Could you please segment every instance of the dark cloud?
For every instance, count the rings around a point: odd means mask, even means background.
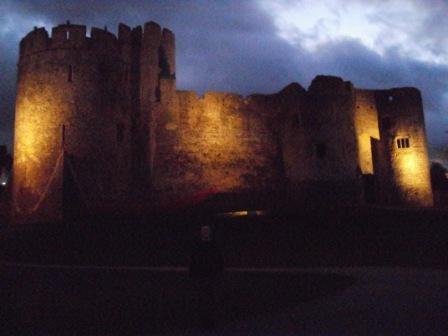
[[[448,103],[446,95],[448,84],[448,67],[414,60],[410,55],[403,55],[392,48],[381,55],[367,48],[358,40],[346,40],[331,41],[311,52],[302,48],[299,40],[292,44],[280,38],[270,16],[258,6],[257,1],[212,1],[208,0],[162,1],[95,1],[91,0],[63,1],[28,0],[19,2],[4,0],[0,7],[0,44],[2,52],[0,59],[2,80],[0,90],[0,143],[11,142],[15,84],[15,72],[19,39],[36,25],[46,24],[47,29],[66,21],[102,27],[106,25],[113,32],[121,21],[133,27],[151,19],[176,32],[178,72],[178,88],[202,92],[206,90],[230,91],[245,94],[256,92],[275,92],[294,80],[307,87],[316,74],[335,74],[352,81],[357,87],[374,88],[386,88],[400,86],[414,86],[422,89],[431,143],[446,142],[448,123],[446,112]],[[434,10],[430,10],[419,37],[434,54],[444,52],[437,44],[447,43],[446,26],[440,22],[445,16]],[[426,2],[440,9],[448,2],[435,0]],[[427,6],[424,1],[416,0],[420,6]]]
[[[253,92],[274,92],[294,80],[300,80],[299,65],[295,60],[295,49],[276,36],[275,29],[266,15],[257,8],[256,3],[247,1],[131,1],[35,1],[15,2],[7,1],[1,5],[4,14],[0,16],[0,23],[7,27],[2,33],[3,39],[1,46],[6,52],[1,57],[2,72],[4,83],[0,93],[2,117],[0,142],[10,142],[14,100],[15,66],[20,38],[41,22],[45,24],[47,29],[68,19],[72,22],[102,27],[106,25],[110,31],[115,31],[120,21],[132,26],[140,25],[149,20],[154,20],[163,26],[168,27],[176,33],[178,71],[178,88],[201,91],[210,90],[231,91],[246,94]],[[18,21],[12,22],[7,17],[18,17]]]
[[[392,50],[382,56],[367,48],[357,41],[353,40],[345,40],[327,44],[320,49],[313,55],[309,55],[311,62],[307,67],[311,69],[310,79],[316,73],[325,73],[338,75],[353,82],[356,87],[377,89],[410,86],[419,88],[422,94],[427,124],[429,142],[435,145],[448,144],[448,117],[447,113],[448,101],[447,91],[448,85],[448,65],[430,64],[404,57]]]

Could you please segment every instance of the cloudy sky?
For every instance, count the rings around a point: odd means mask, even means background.
[[[448,19],[448,0],[222,0],[166,0],[162,1],[140,0],[78,0],[74,1],[24,0],[2,0],[0,6],[0,143],[12,144],[12,136],[17,54],[19,40],[35,26],[44,26],[48,29],[66,21],[100,27],[107,25],[110,31],[115,31],[119,21],[134,26],[153,20],[175,32],[177,45],[177,76],[179,89],[232,91],[243,94],[276,92],[294,80],[307,88],[316,74],[330,74],[340,76],[361,88],[385,88],[407,86],[419,87],[423,95],[429,142],[433,149],[448,144]],[[437,152],[433,150],[433,158],[437,159]]]

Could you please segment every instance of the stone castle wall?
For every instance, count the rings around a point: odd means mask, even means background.
[[[288,192],[294,194],[295,198],[304,202],[318,202],[326,204],[348,204],[359,203],[361,197],[358,168],[358,151],[354,118],[354,90],[352,84],[337,77],[327,76],[317,76],[312,82],[307,91],[303,90],[300,99],[293,104],[295,112],[282,121],[284,137],[282,145],[284,152],[285,171],[287,178]]]
[[[207,92],[202,98],[193,92],[176,90],[175,38],[173,33],[151,21],[142,27],[133,28],[120,24],[117,37],[104,29],[93,28],[88,38],[85,26],[66,24],[54,28],[50,37],[44,28],[32,30],[21,42],[17,91],[13,185],[14,213],[18,221],[58,220],[70,213],[84,211],[97,212],[101,209],[131,202],[134,197],[151,201],[170,195],[186,196],[204,193],[229,193],[279,191],[294,194],[295,200],[315,199],[330,204],[341,201],[347,204],[361,203],[362,175],[374,175],[378,198],[382,203],[429,207],[432,203],[427,149],[420,93],[416,89],[368,90],[355,89],[351,83],[334,76],[316,76],[307,91],[295,82],[274,94],[243,97],[229,93]],[[397,139],[408,138],[409,148],[397,148]]]
[[[37,29],[26,36],[21,43],[17,92],[14,154],[14,199],[17,217],[25,219],[29,216],[56,219],[62,218],[62,212],[68,203],[93,207],[123,198],[128,192],[130,153],[130,95],[128,81],[130,65],[124,54],[126,42],[103,30],[92,28],[91,37],[86,37],[86,27],[68,24],[55,27],[50,38],[44,29]],[[67,190],[77,198],[63,201]]]
[[[380,188],[384,199],[390,204],[416,206],[433,206],[433,199],[430,178],[429,161],[422,103],[420,92],[414,88],[399,88],[401,89],[381,90],[376,91],[375,96],[379,117],[380,140],[377,145],[382,154],[383,162],[378,170],[378,174],[383,177],[383,181],[389,181]]]
[[[354,119],[354,90],[351,84],[335,77],[320,76],[312,84],[308,92],[297,84],[292,84],[275,95],[254,95],[244,98],[235,94],[210,92],[199,98],[195,92],[179,91],[168,93],[171,89],[162,90],[162,100],[155,115],[153,187],[156,193],[192,194],[208,190],[216,192],[239,192],[261,190],[285,190],[300,189],[309,193],[309,187],[318,183],[322,184],[321,193],[331,194],[330,190],[336,186],[340,189],[348,188],[355,198],[359,197],[358,152]],[[166,93],[169,97],[164,99]]]
[[[379,139],[378,114],[375,98],[375,90],[363,90],[357,89],[355,92],[355,103],[356,107],[355,114],[355,127],[357,136],[359,168],[363,174],[374,174],[371,143],[371,139]]]
[[[132,29],[124,24],[119,24],[118,37],[104,29],[92,28],[89,38],[85,26],[68,24],[54,27],[50,36],[44,28],[33,30],[21,41],[17,90],[14,160],[14,214],[18,221],[37,220],[41,219],[56,220],[62,219],[65,213],[92,212],[126,202],[137,185],[147,194],[150,184],[154,153],[153,118],[161,97],[161,82],[165,79],[175,80],[175,46],[173,33],[153,22]]]
[[[248,190],[265,189],[277,186],[280,178],[277,163],[279,152],[279,143],[275,136],[275,124],[271,121],[275,119],[279,112],[267,109],[264,100],[269,101],[269,97],[254,97],[243,98],[235,94],[207,92],[202,98],[192,91],[177,91],[168,109],[169,111],[159,118],[156,129],[156,148],[154,160],[154,188],[157,192],[164,193],[189,194],[209,190],[217,192],[238,192]]]
[[[357,151],[356,134],[354,120],[354,90],[352,84],[336,77],[322,76],[318,76],[313,80],[308,91],[309,95],[307,103],[307,116],[304,122],[313,146],[313,167],[311,171],[313,175],[312,179],[319,180],[355,180],[357,177]],[[323,148],[324,153],[320,153],[319,145]]]

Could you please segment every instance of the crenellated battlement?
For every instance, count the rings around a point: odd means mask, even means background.
[[[47,31],[44,27],[39,28],[35,27],[35,29],[29,33],[21,40],[20,45],[20,59],[30,54],[42,51],[48,49],[49,42],[50,38]]]
[[[348,81],[344,81],[341,77],[331,76],[317,75],[313,80],[308,90],[309,93],[316,95],[342,95],[354,92],[353,91],[353,84]]]
[[[132,44],[132,29],[128,26],[122,23],[120,23],[118,27],[118,40],[122,42],[124,44]]]
[[[66,25],[60,25],[52,29],[51,39],[49,45],[50,47],[55,48],[61,47],[62,48],[76,48],[83,47],[87,41],[86,34],[86,26],[78,25],[64,24]]]
[[[396,112],[402,113],[406,112],[405,106],[412,108],[416,106],[420,106],[422,100],[420,91],[416,88],[412,87],[404,87],[402,88],[395,88],[387,90],[375,90],[375,97],[377,104],[381,110],[387,111],[390,110],[395,110],[399,105],[400,109]]]
[[[69,22],[53,27],[50,35],[44,27],[36,28],[27,34],[20,42],[20,60],[30,55],[41,52],[58,49],[95,50],[102,52],[116,53],[122,57],[124,61],[129,61],[132,47],[144,50],[154,49],[155,52],[159,53],[161,48],[166,60],[163,70],[171,75],[175,73],[175,59],[174,50],[175,38],[172,32],[151,21],[146,23],[143,28],[140,25],[132,29],[128,26],[124,24],[119,24],[118,29],[118,36],[104,28],[92,27],[90,31],[90,37],[87,33],[87,27],[83,25],[72,24]]]
[[[60,49],[87,49],[119,50],[121,43],[114,34],[104,29],[93,27],[91,29],[90,36],[87,36],[87,30],[86,26],[67,23],[56,27],[52,28],[50,36],[44,27],[38,28],[26,35],[20,44],[20,58],[37,53],[49,50]]]

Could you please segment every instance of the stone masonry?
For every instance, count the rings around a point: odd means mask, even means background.
[[[120,23],[117,36],[103,29],[93,28],[88,37],[85,26],[67,23],[53,28],[51,35],[43,28],[37,28],[24,37],[20,44],[16,108],[13,179],[13,217],[16,222],[56,221],[82,213],[106,213],[112,209],[131,209],[136,200],[144,200],[152,206],[165,199],[193,199],[197,194],[281,193],[289,195],[299,204],[305,199],[323,203],[360,204],[367,202],[404,206],[432,206],[432,197],[423,111],[420,93],[416,88],[398,88],[387,90],[367,90],[354,88],[351,83],[334,76],[317,76],[307,90],[294,82],[276,94],[242,96],[232,93],[208,92],[201,96],[194,92],[176,90],[175,38],[173,33],[152,21],[134,29]]]

